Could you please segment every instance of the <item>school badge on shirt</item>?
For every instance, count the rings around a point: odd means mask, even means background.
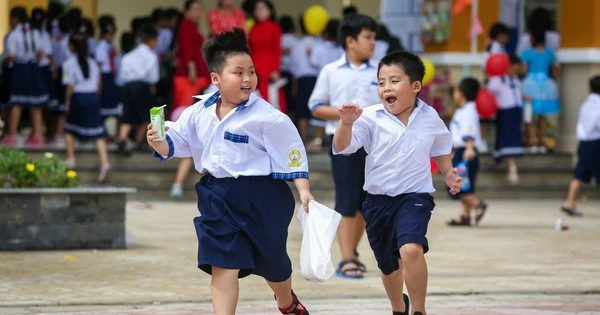
[[[301,167],[302,165],[302,154],[300,150],[296,149],[293,149],[288,152],[288,165],[291,167]]]

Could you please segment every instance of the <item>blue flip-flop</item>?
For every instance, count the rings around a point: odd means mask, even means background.
[[[360,267],[360,263],[356,259],[350,258],[351,259],[346,259],[342,261],[338,264],[338,268],[336,272],[336,275],[341,278],[356,279],[361,279],[364,277],[363,272],[364,272],[362,268]],[[343,267],[348,264],[354,264],[358,266],[356,267],[349,268],[343,269]],[[348,273],[359,272],[359,274],[350,274]]]

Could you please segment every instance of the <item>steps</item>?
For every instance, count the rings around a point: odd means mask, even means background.
[[[490,155],[483,155],[480,159],[480,170],[477,182],[477,192],[483,199],[498,198],[525,199],[538,198],[565,198],[569,181],[573,175],[574,161],[572,155],[565,153],[555,153],[542,155],[527,155],[518,161],[521,183],[515,187],[507,184],[505,167],[496,165]],[[131,199],[144,200],[160,200],[169,198],[169,190],[174,179],[179,161],[175,159],[164,162],[160,162],[152,157],[151,153],[147,151],[136,151],[131,157],[127,158],[118,155],[112,147],[110,158],[112,168],[105,185],[133,187],[138,188],[138,193]],[[315,153],[308,156],[312,190],[317,199],[334,199],[334,188],[330,171],[330,159],[327,153]],[[98,158],[93,148],[82,148],[77,151],[77,165],[76,170],[81,178],[81,184],[93,185],[98,172]],[[199,180],[200,174],[192,170],[184,185],[184,194],[187,200],[195,200],[194,184]],[[438,191],[434,195],[439,198],[446,198],[443,179],[439,174],[434,176],[434,184]],[[587,186],[583,189],[582,194],[589,198],[600,199],[600,188]],[[61,157],[65,156],[63,150],[27,150],[31,157],[38,157],[49,151]]]

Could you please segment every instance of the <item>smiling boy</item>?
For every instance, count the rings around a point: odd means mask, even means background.
[[[382,104],[374,105],[363,109],[354,104],[345,104],[339,110],[340,122],[334,136],[333,145],[334,154],[350,155],[363,147],[367,153],[364,190],[368,193],[362,207],[369,241],[382,274],[382,280],[393,310],[393,314],[409,314],[408,296],[402,293],[404,277],[414,314],[425,314],[425,301],[427,281],[427,267],[424,255],[429,249],[426,236],[427,226],[435,205],[431,194],[434,190],[430,167],[430,156],[434,158],[452,194],[459,192],[461,179],[451,163],[452,137],[436,111],[418,98],[425,70],[419,57],[407,52],[394,52],[383,58],[378,65],[378,94]]]
[[[293,292],[291,280],[292,268],[286,249],[288,230],[294,211],[294,198],[286,180],[293,180],[299,192],[301,201],[306,211],[308,202],[312,197],[309,188],[306,154],[301,138],[290,119],[254,93],[257,85],[257,78],[243,29],[236,29],[212,37],[202,49],[209,68],[212,82],[219,90],[211,95],[200,96],[201,101],[187,108],[167,132],[166,141],[156,142],[156,132],[148,125],[147,140],[160,160],[176,157],[185,158],[192,157],[197,171],[205,175],[196,186],[200,216],[194,219],[198,242],[198,268],[212,275],[211,294],[215,315],[235,315],[239,291],[238,279],[253,274],[263,277],[271,288],[282,314],[305,315],[309,313]]]

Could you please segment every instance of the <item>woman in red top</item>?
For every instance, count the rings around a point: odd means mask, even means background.
[[[236,9],[234,5],[234,0],[218,0],[218,8],[209,11],[207,15],[210,32],[211,36],[224,32],[232,30],[234,28],[238,28],[245,29],[245,13],[240,9]]]
[[[268,96],[268,87],[270,82],[277,81],[280,77],[281,43],[282,32],[279,24],[275,22],[275,13],[273,4],[267,0],[260,0],[255,2],[254,16],[256,20],[256,24],[251,29],[248,40],[252,59],[254,63],[258,80],[258,88],[261,95],[265,100],[269,101]],[[286,113],[287,109],[285,101],[285,95],[283,89],[279,89],[279,106],[281,111]]]
[[[179,25],[177,32],[177,43],[178,47],[176,51],[175,58],[177,63],[174,78],[174,107],[183,106],[188,106],[194,102],[192,96],[198,94],[208,86],[209,82],[209,73],[202,56],[202,46],[204,42],[204,38],[198,29],[198,25],[202,12],[202,8],[201,3],[197,0],[186,0],[184,7],[184,15]]]

